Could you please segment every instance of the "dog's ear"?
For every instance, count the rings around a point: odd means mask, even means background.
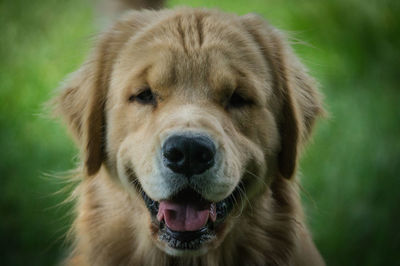
[[[86,173],[90,175],[96,174],[102,163],[104,156],[103,141],[104,115],[103,111],[106,91],[106,85],[101,80],[101,67],[98,62],[101,62],[101,55],[99,54],[94,56],[77,71],[72,74],[64,83],[59,94],[55,100],[57,112],[63,117],[67,124],[69,129],[77,141],[81,149],[81,153],[84,158]]]
[[[275,115],[278,123],[281,139],[281,148],[278,159],[280,175],[290,179],[294,174],[296,169],[298,155],[303,144],[311,133],[315,119],[323,112],[321,98],[317,90],[315,82],[308,74],[306,69],[294,54],[283,34],[268,24],[267,22],[257,15],[250,14],[242,17],[242,23],[257,45],[271,71],[274,82],[274,93],[270,100],[271,106],[279,106],[278,111]]]
[[[123,19],[115,24],[111,29],[99,36],[96,45],[87,61],[83,64],[79,70],[73,73],[64,82],[60,89],[59,93],[52,102],[55,107],[56,112],[62,116],[67,123],[69,129],[72,133],[81,148],[81,154],[85,162],[84,166],[88,176],[96,174],[100,168],[105,158],[105,117],[104,110],[112,67],[121,48],[139,29],[148,23],[151,11],[145,12],[132,12]]]

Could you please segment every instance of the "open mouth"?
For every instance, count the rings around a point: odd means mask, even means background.
[[[142,189],[139,190],[152,217],[153,223],[158,229],[158,239],[172,248],[182,250],[194,250],[198,249],[204,244],[213,240],[216,236],[217,231],[221,228],[225,219],[232,209],[236,192],[236,190],[227,198],[219,202],[211,202],[206,200],[198,193],[192,189],[186,188],[178,193],[170,199],[166,200],[156,201],[152,200]]]

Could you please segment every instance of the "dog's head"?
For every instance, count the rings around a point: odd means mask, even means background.
[[[172,11],[147,11],[130,13],[102,35],[88,61],[68,79],[58,99],[58,107],[82,148],[88,178],[96,174],[101,166],[131,194],[141,196],[132,198],[147,208],[146,232],[160,248],[173,255],[200,254],[219,245],[234,225],[233,213],[244,200],[252,200],[265,190],[275,178],[293,178],[300,147],[309,134],[315,118],[321,111],[320,101],[312,81],[279,32],[255,15],[239,16],[212,11],[189,9],[179,9]]]

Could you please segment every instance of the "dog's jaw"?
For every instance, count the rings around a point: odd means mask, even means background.
[[[207,223],[203,226],[193,231],[175,231],[169,228],[160,209],[160,202],[152,200],[140,186],[140,183],[136,183],[136,190],[140,193],[145,204],[149,212],[151,219],[151,230],[157,246],[168,254],[175,256],[197,256],[205,254],[209,249],[210,246],[215,246],[215,244],[218,240],[217,238],[225,228],[226,219],[229,219],[229,215],[234,207],[234,200],[238,195],[240,188],[235,189],[233,193],[224,200],[214,203],[209,203],[210,211]],[[190,189],[186,189],[173,198],[175,202],[184,201],[193,201],[193,198],[199,198],[202,196]],[[204,199],[199,199],[200,201],[204,201]]]

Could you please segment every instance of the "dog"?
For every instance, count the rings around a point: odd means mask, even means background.
[[[315,121],[323,112],[321,97],[314,82],[288,44],[287,38],[258,15],[251,14],[240,16],[214,10],[191,8],[176,8],[171,10],[145,10],[128,12],[100,35],[91,54],[83,65],[66,79],[54,101],[57,111],[63,118],[81,150],[82,162],[82,177],[74,193],[77,197],[75,221],[72,228],[74,244],[65,264],[70,265],[325,265],[305,224],[298,192],[296,169],[299,155],[310,135]],[[161,1],[149,1],[147,7],[159,7]]]

